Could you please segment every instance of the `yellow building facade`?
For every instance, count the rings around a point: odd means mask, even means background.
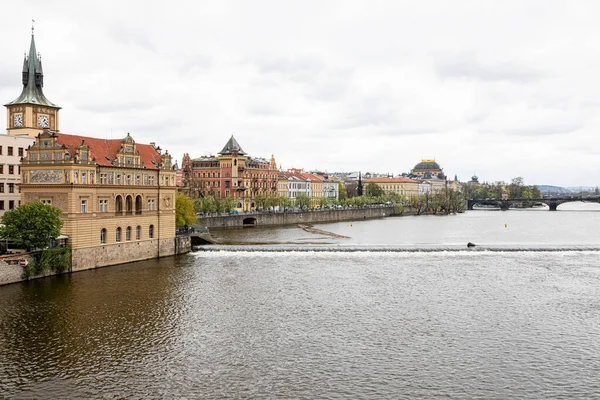
[[[389,178],[386,177],[382,178],[373,178],[364,180],[363,183],[365,186],[370,183],[373,183],[380,187],[384,192],[389,193],[394,193],[398,195],[406,197],[406,199],[416,198],[419,196],[418,185],[419,181],[408,178]]]
[[[25,134],[36,139],[23,156],[20,167],[20,195],[22,204],[37,201],[60,208],[63,223],[61,234],[72,251],[72,271],[170,255],[176,253],[175,211],[176,172],[173,167],[171,156],[153,145],[136,143],[129,134],[123,139],[111,140],[64,134],[59,131],[59,107],[47,99],[42,90],[44,77],[41,62],[36,51],[34,39],[32,35],[29,54],[24,61],[22,73],[23,90],[18,98],[7,104],[7,130],[9,134]]]

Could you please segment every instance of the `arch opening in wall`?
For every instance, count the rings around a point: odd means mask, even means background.
[[[123,211],[123,200],[121,195],[117,195],[116,199],[115,200],[115,210],[117,214],[121,214]]]
[[[243,227],[255,227],[257,224],[257,219],[253,217],[243,218]]]
[[[143,196],[139,195],[137,197],[136,195],[135,206],[135,211],[136,215],[141,215],[142,213],[142,197]]]
[[[130,215],[132,214],[133,206],[133,199],[131,195],[128,195],[126,198],[126,214]]]

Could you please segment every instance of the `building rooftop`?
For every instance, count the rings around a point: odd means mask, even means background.
[[[117,159],[117,154],[122,147],[122,144],[128,139],[104,139],[59,133],[55,133],[58,144],[64,146],[73,157],[76,153],[78,147],[83,144],[88,146],[90,150],[90,159],[94,160],[97,165],[102,166],[113,166],[113,161]],[[163,160],[160,152],[152,145],[135,143],[136,152],[140,155],[140,161],[143,167],[149,169],[157,169]],[[129,140],[133,139],[128,135]]]

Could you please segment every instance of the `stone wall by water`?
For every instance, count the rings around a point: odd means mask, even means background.
[[[8,255],[0,256],[0,285],[12,283],[22,281],[23,269],[19,264],[19,260],[24,259],[28,261],[32,258],[29,254],[14,254]]]
[[[129,263],[130,262],[181,254],[191,251],[191,238],[187,236],[179,236],[175,238],[130,242],[123,242],[115,245],[111,245],[89,248],[73,249],[70,270],[73,272],[106,266]],[[19,264],[19,260],[24,259],[30,261],[33,255],[29,253],[0,256],[0,286],[27,280],[23,278],[23,269]],[[43,275],[32,277],[33,279],[57,274],[50,271]]]
[[[300,212],[231,215],[199,218],[194,225],[198,227],[207,228],[216,228],[239,227],[253,223],[256,227],[257,226],[296,224],[308,224],[328,222],[335,222],[387,217],[393,215],[399,215],[395,211],[393,207],[380,207],[376,208],[366,208],[318,211],[298,213]],[[405,210],[402,214],[406,214],[410,210]]]

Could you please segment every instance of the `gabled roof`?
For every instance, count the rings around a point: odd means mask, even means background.
[[[34,36],[32,34],[28,58],[25,58],[22,71],[23,75],[23,89],[21,94],[18,98],[11,102],[6,104],[6,106],[20,104],[31,104],[47,106],[55,108],[61,108],[49,101],[45,96],[42,89],[43,85],[43,72],[41,60],[36,51]]]
[[[234,152],[236,152],[241,155],[245,155],[246,154],[241,147],[234,137],[233,134],[225,146],[218,154],[224,155],[231,154]]]
[[[117,154],[122,147],[123,139],[104,139],[59,133],[55,133],[58,145],[64,145],[71,154],[75,155],[77,149],[82,143],[88,146],[90,150],[90,159],[95,159],[96,165],[103,166],[112,166]],[[160,153],[152,145],[135,143],[136,149],[140,156],[141,165],[148,169],[158,169],[158,165],[162,164],[162,158]]]

